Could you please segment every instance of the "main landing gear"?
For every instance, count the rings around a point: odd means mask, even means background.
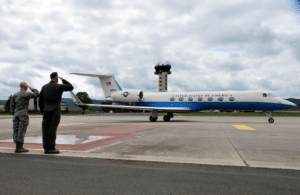
[[[163,117],[164,121],[167,121],[165,122],[170,121],[171,118],[173,118],[173,113],[166,113],[168,114]]]
[[[155,110],[153,113],[152,111],[152,114],[149,118],[150,121],[152,122],[156,122],[158,118],[158,114]],[[173,118],[173,113],[166,113],[168,114],[163,117],[164,121],[170,121],[171,118]]]
[[[152,122],[156,122],[158,117],[154,117],[150,116],[149,120]]]
[[[158,112],[157,111],[153,111],[151,117],[150,115],[149,119],[151,122],[156,122],[158,117]]]
[[[268,121],[270,122],[268,123],[274,123],[274,121],[271,111],[269,113],[265,112],[265,114],[269,117]]]

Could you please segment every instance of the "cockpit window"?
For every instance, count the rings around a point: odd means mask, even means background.
[[[263,97],[275,97],[275,95],[268,93],[263,93]]]

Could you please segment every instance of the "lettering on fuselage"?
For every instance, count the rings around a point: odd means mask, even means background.
[[[230,94],[217,94],[207,95],[203,94],[205,95],[174,95],[171,97],[232,97],[232,94],[228,95]]]

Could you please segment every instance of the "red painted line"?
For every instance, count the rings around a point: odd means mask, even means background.
[[[88,130],[71,132],[69,133],[60,133],[60,135],[88,135],[92,136],[96,135],[101,136],[112,136],[114,137],[94,141],[82,144],[75,145],[63,144],[56,144],[56,148],[60,150],[83,151],[89,150],[103,146],[122,141],[131,138],[138,136],[136,135],[128,135],[130,134],[159,127],[159,125],[126,125],[122,126],[118,126],[105,128]],[[42,151],[43,147],[42,144],[34,143],[24,143],[24,148],[35,149],[41,149]],[[9,142],[0,142],[0,149],[1,147],[10,148],[15,148],[15,143]],[[8,137],[4,138],[0,138],[0,140],[8,139],[12,139],[12,137]],[[42,134],[38,135],[34,134],[36,135],[29,135],[25,137],[40,136]]]
[[[151,129],[153,128],[160,127],[157,125],[147,125],[149,126],[141,125],[142,126],[136,125],[123,125],[125,126],[120,126],[112,127],[97,129],[81,131],[72,132],[68,133],[64,133],[64,135],[105,135],[109,136],[118,135],[127,135],[133,133]]]

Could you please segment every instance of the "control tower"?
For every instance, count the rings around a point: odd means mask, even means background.
[[[159,92],[166,92],[167,90],[167,82],[168,84],[167,79],[168,81],[167,76],[167,75],[171,74],[170,68],[171,70],[171,64],[169,62],[164,65],[165,64],[159,64],[159,62],[156,66],[155,64],[155,70],[157,70],[153,73],[156,75],[158,75],[158,86]]]

